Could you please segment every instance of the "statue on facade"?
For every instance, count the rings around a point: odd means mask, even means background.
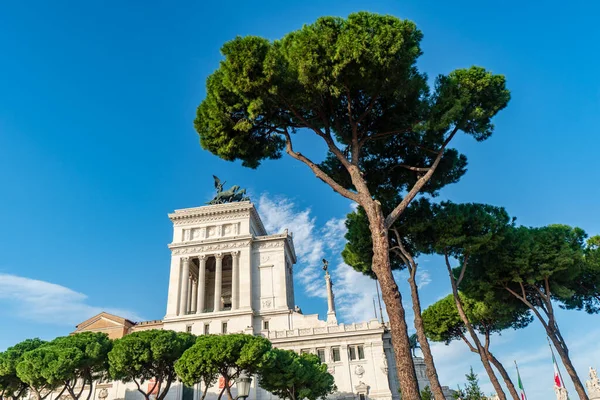
[[[244,201],[248,201],[250,200],[248,196],[246,196],[246,189],[241,189],[238,185],[234,185],[227,190],[223,190],[224,186],[226,182],[222,182],[217,176],[213,175],[215,187],[217,194],[211,201],[206,204],[210,205],[221,204],[226,203]]]
[[[563,387],[559,387],[555,385],[554,388],[556,394],[557,400],[568,400],[568,394],[567,390]]]
[[[589,372],[590,380],[586,381],[586,385],[589,395],[590,400],[600,399],[600,380],[598,377],[597,372],[594,368],[590,367]]]

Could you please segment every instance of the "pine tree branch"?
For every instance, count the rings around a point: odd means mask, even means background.
[[[336,192],[345,197],[358,203],[360,198],[358,194],[344,188],[323,171],[312,161],[300,153],[293,150],[291,138],[289,133],[287,130],[283,133],[286,139],[286,152],[293,158],[306,164],[320,180],[326,183]]]
[[[414,198],[420,191],[424,185],[428,182],[435,171],[441,160],[447,146],[458,131],[460,126],[457,124],[443,144],[436,158],[429,169],[422,177],[418,179],[414,186],[404,198],[385,219],[385,226],[389,229]]]

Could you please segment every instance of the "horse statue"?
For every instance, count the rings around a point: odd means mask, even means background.
[[[234,185],[227,190],[222,190],[226,182],[221,182],[217,176],[213,175],[215,188],[217,192],[216,196],[209,202],[206,204],[210,205],[221,204],[233,202],[245,201],[249,201],[249,197],[245,196],[246,192],[246,189],[241,189],[238,185]]]

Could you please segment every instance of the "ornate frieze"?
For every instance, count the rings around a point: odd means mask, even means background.
[[[192,254],[227,250],[236,249],[240,249],[249,246],[252,242],[249,240],[245,241],[241,241],[221,243],[215,243],[203,245],[199,245],[186,247],[177,247],[172,249],[172,255]]]
[[[285,244],[283,240],[275,240],[271,241],[268,241],[255,243],[253,247],[255,249],[263,249],[280,248],[284,247]]]

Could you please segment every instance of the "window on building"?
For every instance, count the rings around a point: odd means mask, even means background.
[[[359,395],[359,400],[366,400],[366,398],[365,394],[361,393]]]
[[[186,331],[187,333],[191,333],[192,331],[192,325],[187,325],[186,327]]]
[[[365,359],[364,353],[364,349],[363,345],[351,345],[353,346],[349,346],[349,356],[350,360],[361,360]]]
[[[222,333],[225,334],[227,333],[227,322],[223,322],[222,325]]]
[[[204,334],[207,335],[210,333],[210,326],[209,324],[205,324],[204,327]]]
[[[301,349],[300,354],[309,354],[311,352],[310,349]]]
[[[268,320],[264,320],[263,323],[263,330],[269,330],[269,322]]]
[[[332,348],[332,360],[333,362],[337,362],[341,361],[340,349],[339,347],[336,347]]]
[[[325,349],[317,349],[317,354],[321,362],[324,363],[326,362],[325,355]]]

